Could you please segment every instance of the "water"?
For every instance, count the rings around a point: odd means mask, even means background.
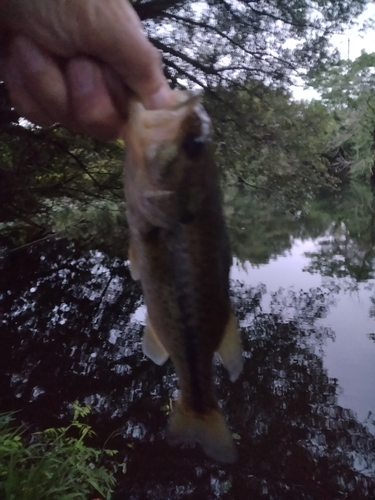
[[[318,288],[331,294],[332,302],[324,318],[318,323],[328,325],[336,335],[325,343],[323,354],[325,367],[330,377],[337,379],[340,387],[338,401],[340,405],[352,409],[360,421],[370,425],[367,419],[370,413],[375,414],[375,342],[371,335],[375,332],[375,320],[371,315],[375,286],[375,282],[371,280],[361,283],[345,278],[332,279],[307,272],[310,260],[306,254],[315,250],[319,244],[319,239],[295,240],[292,248],[286,255],[278,257],[267,264],[254,267],[248,262],[243,264],[235,260],[231,275],[232,279],[249,285],[260,282],[265,285],[269,293],[263,300],[263,310],[269,310],[269,294],[280,289],[299,291]]]
[[[165,443],[164,438],[171,402],[176,396],[178,387],[172,365],[156,366],[141,354],[141,336],[144,311],[140,289],[130,278],[126,262],[95,250],[85,251],[64,240],[51,240],[2,255],[0,282],[0,410],[19,410],[18,418],[37,429],[67,423],[71,415],[71,403],[76,400],[92,404],[93,410],[89,420],[98,433],[97,444],[103,444],[113,431],[117,433],[105,446],[119,449],[118,459],[126,464],[126,474],[118,474],[119,486],[113,499],[178,499],[182,498],[211,499],[352,499],[375,498],[375,445],[373,417],[375,413],[375,282],[373,276],[374,255],[365,230],[357,238],[347,225],[327,223],[312,231],[301,221],[286,229],[291,235],[279,238],[280,246],[261,259],[258,245],[256,258],[235,261],[232,270],[232,298],[240,324],[246,361],[243,374],[235,384],[230,383],[222,367],[217,365],[218,397],[237,440],[240,458],[236,465],[224,466],[212,462],[198,449],[173,449]]]

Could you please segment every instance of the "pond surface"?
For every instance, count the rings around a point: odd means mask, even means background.
[[[232,279],[238,280],[249,285],[253,282],[264,284],[269,293],[264,296],[262,301],[263,311],[271,312],[270,302],[273,292],[282,290],[288,294],[302,293],[317,289],[327,295],[327,310],[319,317],[314,324],[332,329],[332,333],[323,344],[322,349],[324,366],[330,377],[337,379],[340,389],[338,393],[338,403],[342,406],[353,410],[361,422],[371,425],[371,419],[368,418],[371,413],[375,416],[375,320],[373,316],[375,283],[371,280],[361,283],[345,278],[332,279],[308,272],[310,259],[307,255],[317,249],[320,242],[320,238],[314,240],[294,240],[292,249],[285,255],[278,257],[267,264],[255,267],[248,263],[243,264],[236,261],[232,269]],[[296,312],[293,304],[285,303],[286,307],[282,314],[286,321],[292,318]]]
[[[246,362],[243,373],[236,383],[231,384],[221,366],[217,366],[218,397],[237,440],[240,458],[236,465],[225,466],[212,462],[198,449],[174,449],[165,444],[164,437],[171,404],[177,393],[177,381],[171,363],[158,367],[142,355],[141,340],[144,311],[140,289],[130,278],[127,263],[97,250],[84,251],[66,240],[49,240],[14,251],[2,251],[0,283],[0,411],[20,410],[20,417],[36,429],[69,422],[72,401],[91,403],[93,410],[89,420],[98,434],[98,445],[114,433],[105,446],[120,449],[119,460],[126,462],[126,474],[119,476],[119,487],[113,499],[244,499],[303,499],[322,500],[375,498],[375,320],[374,239],[373,209],[367,205],[362,208],[362,230],[354,220],[333,214],[314,220],[271,221],[267,216],[269,238],[247,250],[249,258],[244,258],[244,245],[258,229],[250,224],[233,246],[241,261],[235,257],[231,275],[233,302],[240,325]],[[286,236],[281,236],[280,227],[285,227]]]

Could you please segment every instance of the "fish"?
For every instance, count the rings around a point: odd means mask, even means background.
[[[196,91],[174,91],[172,106],[161,110],[146,110],[139,101],[132,104],[126,138],[125,192],[130,239],[129,251],[130,271],[133,278],[140,281],[147,310],[147,318],[142,340],[143,353],[157,364],[162,366],[170,357],[179,380],[179,395],[169,420],[167,432],[167,442],[173,445],[199,445],[209,457],[224,463],[235,463],[237,456],[237,448],[219,407],[215,392],[213,369],[213,357],[217,354],[228,372],[231,381],[236,381],[243,368],[241,339],[231,304],[229,290],[229,273],[232,260],[228,236],[224,219],[218,169],[214,162],[210,134],[210,120]]]

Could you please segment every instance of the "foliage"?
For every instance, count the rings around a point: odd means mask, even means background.
[[[167,75],[174,85],[188,85],[193,83],[207,89],[214,89],[219,83],[242,82],[253,79],[277,83],[287,80],[298,71],[307,70],[318,67],[330,60],[329,47],[329,34],[342,32],[346,24],[353,24],[355,19],[363,10],[369,0],[312,0],[270,0],[266,1],[228,0],[133,0],[132,4],[139,15],[151,40],[157,48],[161,50]]]
[[[343,278],[351,278],[359,282],[375,278],[374,262],[375,254],[375,201],[373,188],[359,179],[353,179],[351,183],[330,195],[320,196],[307,202],[304,210],[293,213],[280,210],[278,206],[235,186],[225,188],[224,204],[233,255],[241,262],[250,261],[252,265],[266,264],[271,260],[289,251],[297,240],[315,240],[314,250],[305,254],[310,260],[306,270],[326,277]]]
[[[133,4],[152,42],[161,50],[166,73],[173,87],[199,86],[206,89],[206,102],[213,120],[218,161],[226,175],[225,180],[231,184],[254,185],[258,188],[255,196],[260,197],[282,210],[299,211],[320,187],[334,184],[322,155],[337,124],[322,104],[295,103],[283,88],[298,73],[309,71],[315,74],[328,63],[336,60],[329,51],[329,34],[343,29],[347,23],[352,24],[367,4],[368,0],[312,0],[273,0],[266,2],[215,0],[198,1],[192,0],[133,0]],[[106,242],[111,239],[118,242],[116,251],[126,247],[126,226],[124,215],[122,181],[123,145],[119,143],[103,144],[83,136],[74,134],[59,126],[44,130],[25,122],[11,107],[4,85],[0,82],[0,230],[3,242],[19,246],[57,233],[106,250]]]
[[[290,249],[293,238],[299,226],[298,219],[288,211],[280,211],[279,207],[253,194],[250,189],[246,191],[234,186],[225,188],[224,199],[224,207],[231,244],[232,254],[242,262],[249,260],[254,265],[264,264],[281,253]]]
[[[329,175],[328,164],[322,155],[335,128],[335,124],[325,106],[317,102],[310,103],[293,101],[288,93],[281,90],[275,90],[257,82],[247,82],[245,90],[221,88],[218,92],[220,100],[219,107],[216,99],[207,100],[207,106],[215,118],[215,134],[214,139],[217,145],[216,158],[228,180],[240,184],[244,189],[248,186],[257,188],[256,194],[252,192],[251,196],[261,196],[278,209],[295,211],[302,210],[305,202],[313,197],[322,187],[334,189],[337,179]]]
[[[123,145],[119,143],[104,144],[78,134],[74,134],[59,126],[44,130],[21,121],[19,116],[12,110],[4,85],[0,83],[0,111],[4,111],[0,125],[0,194],[2,201],[0,209],[0,227],[3,236],[17,245],[21,245],[28,241],[41,238],[56,231],[63,235],[68,234],[82,240],[87,243],[91,236],[83,231],[89,221],[95,221],[94,227],[102,238],[98,243],[104,242],[108,233],[115,225],[120,228],[116,234],[119,239],[124,240],[124,219],[122,175],[123,155]]]
[[[48,207],[48,219],[40,217],[41,223],[50,227],[52,232],[61,237],[78,242],[82,248],[94,248],[102,250],[111,255],[117,255],[127,259],[128,237],[125,203],[108,200],[93,200],[88,198],[85,203],[79,200],[62,198],[60,199],[49,199],[44,202]]]
[[[80,417],[86,417],[90,410],[90,406],[81,406],[74,402],[73,406],[74,414],[72,422],[68,427],[51,428],[39,433],[34,433],[27,444],[24,439],[25,429],[12,427],[12,414],[0,414],[0,497],[5,500],[52,500],[57,498],[61,500],[79,499],[87,500],[89,494],[95,491],[100,494],[103,498],[108,499],[115,483],[114,474],[100,464],[104,454],[111,457],[117,452],[113,450],[99,450],[89,447],[85,443],[86,439],[92,437],[94,433],[90,426],[80,421]],[[71,437],[75,433],[79,437]]]
[[[364,52],[354,61],[341,61],[334,65],[327,66],[324,70],[313,76],[310,82],[311,86],[319,91],[323,102],[330,112],[332,117],[336,123],[336,133],[332,136],[329,146],[333,163],[336,170],[351,169],[351,173],[358,174],[364,174],[368,177],[373,175],[374,161],[375,141],[375,53],[369,53]]]
[[[368,53],[363,50],[361,54],[356,60],[341,60],[334,64],[328,65],[322,71],[311,75],[309,85],[319,91],[323,103],[331,110],[345,109],[349,107],[352,110],[357,109],[359,105],[366,101],[371,94],[375,83],[375,76],[374,72],[375,62],[375,53]]]
[[[318,273],[323,276],[338,278],[350,277],[357,282],[362,282],[374,278],[375,236],[375,202],[374,193],[370,187],[361,182],[355,181],[335,197],[334,203],[330,200],[312,202],[310,217],[316,219],[321,219],[329,214],[329,223],[323,236],[319,239],[313,252],[307,252],[306,256],[310,258],[310,262],[306,270],[312,273]]]
[[[116,143],[107,145],[70,133],[60,127],[44,130],[20,125],[15,116],[0,128],[0,175],[2,182],[0,189],[4,202],[0,208],[0,229],[3,241],[17,247],[29,242],[56,234],[78,241],[86,247],[99,248],[113,254],[125,256],[127,245],[127,230],[121,178],[123,155],[122,146]],[[233,194],[240,188],[248,194],[241,199],[251,198],[263,206],[268,204],[273,211],[300,211],[321,187],[334,188],[336,180],[329,174],[326,161],[321,157],[335,125],[324,106],[318,103],[295,103],[287,92],[275,89],[255,81],[247,81],[245,89],[219,87],[215,97],[206,96],[205,104],[213,118],[213,142],[216,159],[221,169],[226,187],[227,211]],[[6,97],[5,88],[0,86]],[[241,215],[242,209],[235,213]]]

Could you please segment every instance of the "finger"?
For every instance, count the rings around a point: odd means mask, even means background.
[[[50,122],[66,122],[68,118],[68,95],[65,80],[62,72],[57,64],[55,59],[46,51],[38,47],[31,41],[24,37],[20,36],[15,38],[11,44],[10,51],[10,60],[18,69],[21,75],[24,87],[37,105],[39,109],[43,110],[44,114],[50,117]]]
[[[72,121],[79,130],[103,140],[110,140],[120,137],[120,131],[124,121],[116,109],[109,94],[100,66],[96,63],[86,58],[78,57],[73,59],[68,63],[66,71],[70,100],[69,104],[71,113]],[[124,104],[124,108],[128,109],[128,103]]]
[[[136,98],[136,94],[128,87],[124,83],[120,76],[116,73],[107,65],[101,65],[101,69],[104,81],[109,94],[114,105],[117,111],[125,123],[129,118],[129,106],[130,102]]]
[[[106,63],[121,76],[126,85],[139,95],[146,107],[166,107],[170,102],[171,92],[161,67],[161,59],[159,53],[146,37],[139,19],[128,0],[56,0],[52,2],[44,0],[35,0],[28,2],[21,0],[13,0],[7,3],[3,16],[8,24],[14,31],[26,34],[42,47],[46,47],[52,53],[69,58],[84,54],[85,55],[97,58]]]
[[[9,96],[12,103],[19,114],[31,122],[37,125],[46,127],[52,125],[54,122],[38,105],[28,91],[24,86],[24,80],[20,70],[16,63],[14,61],[10,61],[5,65],[4,76],[5,83],[8,90]]]
[[[162,70],[161,59],[159,52],[151,43],[145,35],[141,22],[130,3],[125,0],[108,0],[104,3],[100,0],[91,0],[90,23],[95,25],[95,29],[83,30],[81,41],[89,51],[97,56],[122,77],[127,86],[131,88],[141,99],[147,108],[164,107],[170,103],[171,97],[171,91]]]

